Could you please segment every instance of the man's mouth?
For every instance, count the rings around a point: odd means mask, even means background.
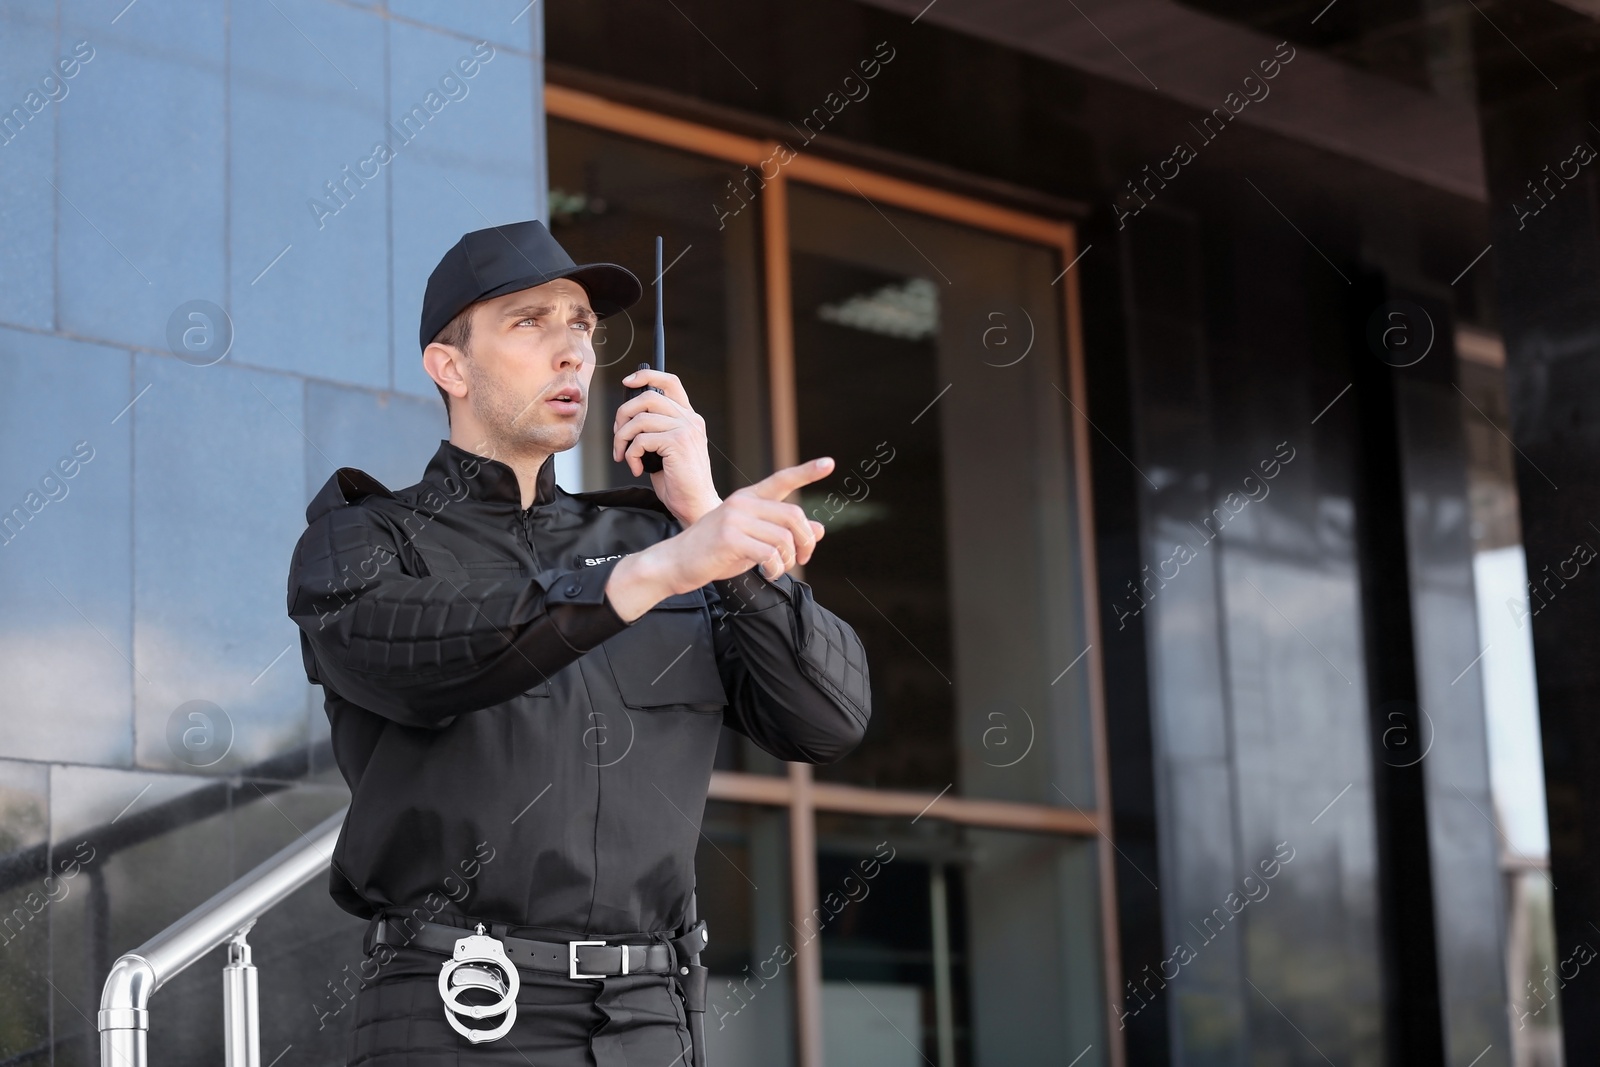
[[[574,387],[560,390],[553,394],[547,402],[557,411],[564,414],[575,414],[582,409],[583,393],[581,389]]]

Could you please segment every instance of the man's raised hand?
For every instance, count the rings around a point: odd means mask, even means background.
[[[626,463],[636,477],[644,471],[643,458],[647,450],[655,452],[662,459],[662,470],[649,475],[654,493],[685,528],[720,503],[712,479],[705,419],[693,409],[680,379],[674,374],[643,367],[622,378],[623,385],[651,387],[619,406],[613,425],[613,460]]]
[[[674,536],[619,560],[606,586],[606,594],[619,616],[630,623],[667,596],[687,592],[717,580],[734,578],[757,566],[769,581],[777,578],[794,565],[807,563],[826,528],[807,518],[800,507],[783,501],[796,490],[828,475],[833,469],[833,459],[824,457],[774,472],[771,476],[736,492]]]
[[[823,525],[807,518],[800,507],[783,501],[796,490],[828,475],[833,470],[833,459],[825,457],[779,470],[761,481],[731,493],[729,497],[675,537],[661,543],[662,548],[672,547],[668,572],[679,592],[695,588],[714,580],[733,578],[758,565],[765,577],[773,580],[798,563],[805,565],[825,531]]]

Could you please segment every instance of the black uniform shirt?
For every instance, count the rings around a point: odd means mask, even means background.
[[[817,763],[836,761],[860,742],[871,711],[865,652],[851,627],[814,602],[809,586],[786,575],[770,583],[756,571],[667,598],[629,625],[614,612],[603,591],[617,559],[680,532],[679,524],[649,488],[629,487],[571,495],[555,485],[553,455],[539,471],[535,502],[523,510],[517,475],[509,466],[442,441],[418,485],[394,492],[355,468],[339,469],[312,500],[288,579],[288,613],[299,626],[307,678],[323,687],[335,758],[353,797],[334,855],[329,888],[341,907],[363,918],[388,908],[490,919],[551,939],[666,932],[680,928],[694,884],[693,860],[721,725],[728,725],[780,759]]]

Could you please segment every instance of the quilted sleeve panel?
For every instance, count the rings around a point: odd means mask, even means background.
[[[859,717],[863,730],[870,715],[871,700],[869,672],[864,646],[851,626],[813,600],[809,586],[797,582],[797,641],[800,664],[813,683],[828,692],[841,707],[847,707]]]
[[[859,745],[871,715],[870,681],[865,649],[849,624],[815,602],[810,587],[785,575],[770,583],[753,570],[739,579],[713,583],[716,594],[712,608],[718,658],[729,700],[724,722],[776,757],[799,762],[831,764]]]
[[[288,582],[288,612],[307,639],[316,671],[307,675],[351,701],[405,725],[440,728],[457,715],[499,704],[535,686],[626,626],[605,597],[604,588],[616,561],[571,572],[546,571],[533,577],[456,579],[423,575],[391,527],[380,515],[360,505],[335,508],[309,525],[294,550]]]

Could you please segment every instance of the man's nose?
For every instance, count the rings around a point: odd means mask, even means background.
[[[576,370],[581,369],[585,359],[584,351],[577,338],[571,335],[569,330],[569,342],[561,348],[556,357],[556,369],[561,370],[571,369]]]

